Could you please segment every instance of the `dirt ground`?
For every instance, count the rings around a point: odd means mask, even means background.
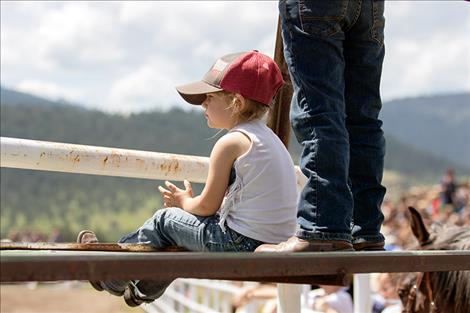
[[[106,313],[143,313],[144,311],[139,308],[131,308],[126,305],[122,299],[108,294],[104,292],[97,292],[88,283],[74,282],[64,282],[62,283],[55,283],[39,284],[35,283],[21,284],[4,284],[0,285],[0,312],[3,313]]]

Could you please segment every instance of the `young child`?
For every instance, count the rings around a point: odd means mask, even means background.
[[[165,182],[166,188],[159,186],[165,208],[159,210],[136,231],[123,237],[119,242],[147,244],[157,248],[180,246],[192,251],[225,252],[251,252],[264,243],[280,243],[295,234],[297,193],[294,166],[289,154],[280,140],[261,120],[268,110],[276,93],[283,84],[280,70],[270,57],[255,51],[225,55],[216,61],[201,81],[176,88],[185,101],[195,105],[201,105],[205,112],[208,127],[229,131],[215,143],[210,156],[209,170],[205,187],[200,195],[193,196],[191,184],[184,180],[184,190],[169,182]],[[91,281],[96,290],[106,290],[112,294],[124,297],[128,305],[137,306],[144,302],[151,302],[162,295],[169,282],[141,280],[137,281]],[[84,243],[99,242],[93,232],[86,230],[79,233],[78,242]]]

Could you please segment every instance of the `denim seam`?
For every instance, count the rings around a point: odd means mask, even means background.
[[[376,27],[378,22],[378,10],[376,1],[373,1],[372,4],[373,24],[371,28],[370,33],[371,39],[375,41],[381,46],[383,46],[383,40],[380,40],[378,37],[378,32]]]
[[[298,7],[297,5],[298,13],[299,21],[301,29],[304,30],[304,25],[301,13],[301,4],[303,3],[302,0],[299,0]],[[286,12],[287,10],[287,5],[286,7]],[[288,16],[287,13],[286,16]]]
[[[357,8],[352,20],[350,24],[347,28],[344,29],[344,32],[346,32],[348,31],[354,26],[358,19],[359,18],[362,6],[362,0],[357,0]]]
[[[317,162],[318,148],[318,144],[315,148],[313,162],[313,166],[315,183],[314,202],[315,214],[317,221],[317,223],[321,216],[319,216],[318,211],[318,202],[319,204],[318,197],[318,192],[319,188],[318,186],[319,182],[317,168]],[[313,134],[313,138],[317,137],[316,136],[316,134],[317,133]],[[312,128],[312,132],[315,132],[314,128],[313,130]]]
[[[232,242],[236,245],[237,245],[241,244],[246,237],[242,235],[235,232],[234,230],[227,227],[229,231],[228,230],[228,235],[231,241]],[[236,237],[235,239],[233,238]]]
[[[293,51],[293,49],[292,42],[294,37],[292,31],[291,24],[293,23],[288,23],[288,21],[282,24],[284,25],[286,29],[289,34],[290,38],[290,40],[283,40],[285,45],[291,44],[290,45],[290,50]],[[285,11],[284,14],[286,20],[291,18],[289,17],[287,10],[287,5],[285,4],[283,8],[284,8]],[[296,63],[294,54],[291,54],[292,64]],[[299,15],[300,13],[300,7],[299,9]],[[291,74],[292,79],[294,78]],[[294,85],[294,82],[291,83]],[[301,23],[301,27],[303,27],[302,25]]]

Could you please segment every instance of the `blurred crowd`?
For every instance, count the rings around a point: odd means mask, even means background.
[[[57,243],[60,242],[64,242],[63,237],[59,229],[54,229],[48,234],[43,232],[35,231],[25,231],[21,232],[17,231],[10,231],[6,239],[2,239],[2,241],[11,242],[53,242]]]
[[[411,233],[408,220],[408,207],[411,206],[415,208],[420,212],[427,227],[434,223],[450,224],[459,226],[470,225],[470,181],[457,183],[452,170],[448,170],[444,175],[440,183],[430,187],[413,187],[401,195],[400,199],[393,201],[389,199],[385,199],[382,206],[382,210],[385,218],[382,228],[382,232],[386,238],[386,250],[400,250],[413,248],[417,243]]]
[[[382,232],[386,238],[386,251],[414,249],[418,242],[412,234],[408,219],[408,207],[411,206],[417,209],[421,214],[427,227],[436,222],[461,226],[470,226],[470,182],[456,182],[453,170],[449,169],[445,173],[439,183],[434,186],[422,187],[414,187],[403,193],[398,200],[385,199],[382,208],[385,218],[382,228]],[[312,286],[312,290],[308,294],[307,304],[313,312],[336,313],[353,313],[353,301],[352,288],[333,286]],[[386,273],[373,273],[371,277],[371,288],[373,292],[373,304],[372,313],[399,313],[402,309],[396,288],[397,284],[397,276]],[[260,311],[264,313],[275,313],[277,292],[275,285],[262,284],[243,289],[234,299],[235,312],[240,313],[244,312],[244,305],[252,301],[261,301],[262,303]]]

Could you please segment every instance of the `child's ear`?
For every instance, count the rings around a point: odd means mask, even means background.
[[[237,93],[236,92],[235,96],[237,103],[238,101],[239,109],[242,110],[243,110],[246,104],[246,99],[241,95]]]

